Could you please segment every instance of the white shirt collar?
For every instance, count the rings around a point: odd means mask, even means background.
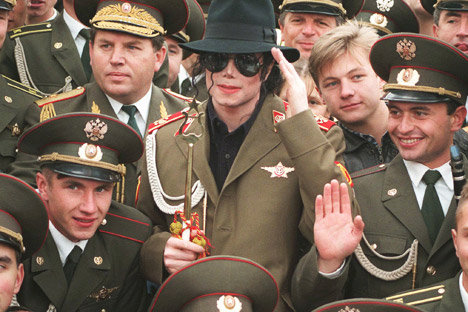
[[[53,15],[46,21],[51,21],[55,19],[58,15],[58,11],[55,9],[54,8],[54,12]]]
[[[463,271],[460,275],[459,281],[459,285],[461,297],[462,301],[464,305],[465,311],[468,311],[468,294],[466,290],[463,286],[463,278],[464,274]]]
[[[414,186],[419,186],[422,181],[422,178],[426,172],[430,168],[418,162],[403,160],[408,171],[409,176]],[[448,162],[437,168],[431,169],[439,171],[445,183],[449,188],[449,189],[453,190],[453,179],[451,169],[449,162]]]
[[[80,31],[86,27],[82,24],[70,16],[64,8],[63,13],[63,17],[65,21],[65,22],[69,29],[73,39],[76,40],[79,35]]]
[[[153,84],[151,84],[150,88],[146,94],[142,98],[136,102],[131,104],[137,107],[137,112],[135,116],[141,134],[144,134],[146,132],[146,128],[149,111],[152,93]],[[106,96],[119,120],[126,123],[128,122],[129,117],[126,113],[121,110],[123,104],[112,98],[106,94]]]
[[[85,248],[87,244],[88,240],[83,240],[76,243],[75,243],[71,241],[67,238],[60,232],[56,228],[50,220],[49,222],[49,231],[53,238],[57,247],[59,253],[62,266],[65,265],[66,259],[73,248],[77,245],[84,251]]]

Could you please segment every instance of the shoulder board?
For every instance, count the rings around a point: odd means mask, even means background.
[[[148,236],[151,232],[152,226],[149,220],[145,220],[139,211],[134,208],[123,206],[118,207],[114,203],[106,216],[105,221],[100,225],[99,230],[102,233],[115,236],[140,243],[144,243]],[[134,214],[138,211],[138,215]],[[132,209],[135,211],[128,211]]]
[[[10,30],[8,34],[11,39],[15,39],[14,38],[23,36],[36,33],[51,32],[52,30],[52,26],[51,22],[44,22],[46,23],[33,24],[20,27]]]
[[[183,110],[166,117],[158,120],[149,125],[148,132],[148,134],[150,134],[156,130],[157,130],[166,125],[176,121],[184,118],[183,112],[187,112],[190,108],[188,107]]]
[[[328,132],[336,123],[329,119],[320,115],[314,113],[315,121],[316,119],[317,124],[322,131]]]
[[[6,76],[2,75],[3,78],[7,81],[7,85],[11,87],[19,90],[34,96],[40,99],[41,99],[44,97],[37,92],[39,91],[35,89],[21,83]]]
[[[162,91],[172,96],[182,100],[186,102],[191,102],[193,101],[193,97],[187,97],[172,91],[173,90],[167,89],[162,89]]]
[[[386,170],[387,166],[386,164],[382,164],[375,166],[360,170],[355,172],[351,174],[351,176],[353,179],[364,176],[379,172]]]
[[[436,285],[438,286],[433,286],[417,290],[411,291],[406,292],[386,298],[388,300],[413,306],[415,306],[431,302],[440,301],[443,297],[444,292],[445,293],[445,285]]]
[[[64,100],[76,97],[83,94],[84,93],[86,89],[83,87],[79,87],[75,89],[68,92],[61,93],[59,94],[55,94],[45,98],[35,101],[36,104],[40,107],[42,107],[46,105],[55,103]]]

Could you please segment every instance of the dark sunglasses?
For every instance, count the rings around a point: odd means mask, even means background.
[[[262,66],[258,57],[254,54],[235,54],[234,56],[224,53],[202,53],[200,56],[200,61],[201,65],[211,72],[219,72],[223,70],[227,65],[230,59],[234,58],[234,62],[237,69],[241,74],[247,77],[252,77],[256,75],[260,70]]]

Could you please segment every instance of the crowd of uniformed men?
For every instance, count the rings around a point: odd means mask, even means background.
[[[468,186],[464,187],[468,169],[467,97],[468,93],[468,0],[58,0],[0,0],[0,311],[314,311],[468,311]]]

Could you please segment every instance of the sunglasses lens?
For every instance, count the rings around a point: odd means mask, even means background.
[[[250,77],[255,76],[259,71],[261,66],[259,60],[255,55],[256,54],[241,54],[236,56],[235,61],[236,66],[240,73],[245,76]]]
[[[202,56],[201,61],[205,68],[210,71],[213,72],[219,72],[221,71],[227,66],[229,59],[228,55],[220,53],[204,53],[206,54],[202,54]]]

